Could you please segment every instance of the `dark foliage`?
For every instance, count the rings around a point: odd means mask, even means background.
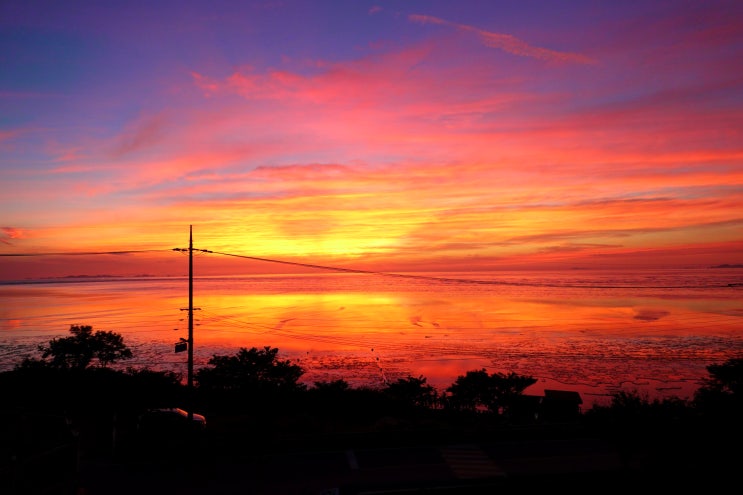
[[[314,431],[332,432],[346,430],[352,430],[356,431],[369,428],[374,422],[388,414],[391,408],[388,398],[380,390],[367,387],[351,387],[342,379],[329,382],[317,382],[303,394],[303,401],[297,409],[302,411],[307,428]]]
[[[286,441],[345,443],[349,435],[392,432],[401,439],[412,432],[416,441],[436,435],[480,434],[486,428],[513,425],[519,403],[523,407],[523,391],[537,380],[513,373],[489,373],[484,369],[467,371],[439,396],[423,376],[399,379],[379,388],[353,387],[343,380],[316,383],[309,388],[299,382],[305,371],[299,366],[278,357],[278,348],[241,348],[234,356],[213,356],[207,366],[197,371],[195,397],[191,396],[178,374],[142,369],[115,370],[104,366],[125,355],[119,352],[103,353],[92,344],[96,339],[90,327],[78,327],[68,339],[54,339],[49,345],[44,359],[26,359],[12,371],[0,373],[0,391],[4,400],[18,410],[64,415],[89,433],[81,437],[88,449],[110,449],[112,427],[120,434],[136,431],[138,414],[150,408],[193,405],[208,417],[208,430],[215,447],[243,452],[248,444],[260,449],[275,447]],[[740,433],[742,358],[707,367],[711,377],[704,381],[691,403],[677,398],[652,401],[635,391],[614,393],[610,406],[594,406],[574,421],[616,443],[628,464],[640,455],[652,457],[660,469],[670,469],[673,463],[687,462],[682,455],[688,451],[687,444],[710,450],[720,444],[733,448]],[[120,351],[124,341],[108,336],[98,341]],[[529,416],[531,424],[547,424],[550,420]]]
[[[300,366],[278,358],[278,349],[266,346],[262,349],[254,348],[241,348],[234,356],[214,355],[208,362],[209,366],[199,369],[194,376],[198,385],[198,395],[201,401],[217,409],[230,408],[241,410],[268,411],[287,406],[287,401],[298,393],[305,391],[306,386],[298,381],[305,372]]]
[[[647,434],[646,430],[656,430],[672,426],[681,422],[693,419],[692,409],[687,401],[677,398],[667,398],[660,400],[649,400],[647,396],[635,391],[619,391],[612,395],[611,405],[605,406],[597,405],[583,414],[590,421],[611,427],[617,432],[625,432],[621,434]]]
[[[464,376],[459,376],[451,386],[446,390],[449,394],[446,404],[455,409],[473,411],[483,408],[497,415],[507,415],[516,397],[520,396],[526,388],[537,382],[536,378],[516,374],[512,372],[507,374],[496,372],[490,374],[484,369],[469,371]]]
[[[171,373],[148,370],[137,370],[119,371],[107,368],[68,369],[45,366],[37,364],[21,367],[0,374],[0,387],[4,399],[9,403],[26,409],[58,414],[77,415],[100,411],[126,410],[131,411],[141,410],[148,407],[171,405],[175,402],[182,401],[184,391],[176,376]]]
[[[96,362],[98,366],[105,367],[117,361],[132,358],[132,351],[124,344],[122,335],[109,331],[99,331],[93,332],[92,326],[80,325],[72,325],[70,329],[71,336],[52,339],[47,345],[39,346],[44,362],[53,367],[65,369],[69,368],[84,369]],[[32,365],[26,360],[23,365]]]
[[[277,357],[278,349],[267,346],[262,349],[252,348],[242,348],[233,356],[215,355],[208,361],[209,367],[199,369],[196,374],[196,379],[200,388],[207,390],[244,391],[253,391],[264,388],[285,389],[293,389],[302,388],[298,381],[304,373],[303,369],[287,360],[282,360]]]
[[[701,387],[695,392],[694,403],[698,410],[709,416],[720,417],[739,418],[743,412],[743,358],[732,358],[721,364],[714,364],[707,367],[709,377],[703,381]]]
[[[386,387],[385,392],[390,398],[397,402],[416,408],[436,408],[439,404],[439,398],[437,393],[433,386],[429,385],[426,378],[422,376],[415,378],[411,376],[405,378],[401,378],[393,382],[388,383]]]

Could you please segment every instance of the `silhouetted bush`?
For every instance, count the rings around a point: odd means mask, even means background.
[[[55,338],[49,341],[47,345],[40,345],[38,350],[42,352],[42,360],[50,359],[46,362],[51,366],[57,368],[67,368],[84,369],[96,362],[98,366],[105,367],[117,361],[132,358],[132,352],[124,343],[123,338],[120,334],[110,331],[93,331],[92,327],[87,325],[72,325],[69,331],[72,336]]]
[[[694,398],[694,404],[700,413],[713,418],[731,420],[742,417],[743,411],[743,358],[732,358],[721,364],[715,364],[707,366],[709,377],[702,381],[702,385],[696,392]]]
[[[460,375],[451,386],[446,389],[449,394],[446,398],[445,406],[460,410],[473,411],[484,409],[498,416],[507,414],[513,403],[514,399],[522,394],[525,389],[537,382],[535,378],[528,376],[523,376],[512,372],[507,374],[497,372],[490,374],[484,369],[469,371],[464,375]]]
[[[123,371],[106,367],[117,356],[124,358],[120,339],[107,337],[100,342],[112,344],[113,354],[91,354],[93,332],[87,327],[80,327],[70,338],[54,339],[55,345],[39,346],[49,359],[26,358],[11,371],[0,373],[0,389],[4,402],[19,410],[61,415],[70,419],[85,432],[80,441],[90,452],[111,450],[111,432],[134,432],[138,415],[149,408],[190,406],[207,415],[210,433],[221,448],[243,449],[249,442],[262,449],[278,446],[291,435],[340,435],[351,433],[398,432],[434,427],[440,432],[481,432],[480,428],[510,426],[524,404],[523,391],[537,379],[512,373],[488,373],[484,368],[461,375],[440,396],[423,376],[399,379],[379,388],[350,386],[346,381],[317,382],[310,388],[298,382],[305,372],[300,366],[278,358],[278,348],[241,348],[234,356],[213,356],[208,365],[196,371],[196,389],[188,391],[178,374],[131,367]],[[653,455],[659,467],[684,462],[679,453],[687,451],[686,444],[709,450],[721,445],[732,447],[741,430],[743,358],[708,366],[710,377],[704,381],[691,402],[676,398],[653,400],[635,391],[615,393],[609,406],[596,406],[582,413],[581,424],[615,442],[629,463],[637,455]],[[527,424],[535,426],[539,421],[535,419]]]
[[[208,362],[208,367],[201,368],[196,373],[195,378],[198,385],[198,397],[201,402],[217,409],[235,410],[257,414],[278,411],[291,406],[291,402],[307,387],[298,381],[304,373],[303,369],[287,360],[278,359],[278,349],[267,346],[262,349],[252,348],[241,348],[234,356],[214,355]]]

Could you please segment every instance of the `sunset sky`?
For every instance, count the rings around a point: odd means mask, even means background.
[[[0,279],[87,274],[183,274],[183,254],[171,250],[188,246],[189,224],[194,226],[194,247],[239,255],[367,270],[391,271],[676,266],[743,264],[743,1],[708,1],[350,1],[55,1],[3,0],[0,13]],[[209,270],[235,272],[235,258],[206,255]],[[18,254],[151,251],[116,255],[8,256]],[[281,265],[256,262],[243,268],[264,271]]]

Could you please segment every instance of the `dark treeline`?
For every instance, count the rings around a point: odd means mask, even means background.
[[[522,393],[537,379],[512,373],[489,373],[484,369],[472,370],[457,378],[444,392],[438,392],[421,376],[395,380],[376,388],[351,386],[344,380],[317,382],[310,386],[300,382],[305,370],[288,360],[280,359],[277,348],[242,348],[233,355],[214,355],[205,367],[196,370],[193,390],[182,384],[182,376],[171,372],[119,367],[133,355],[118,333],[95,331],[89,326],[72,326],[68,337],[57,338],[39,347],[39,357],[27,357],[12,370],[0,373],[0,392],[8,413],[19,415],[39,414],[64,416],[79,432],[83,455],[117,455],[137,448],[137,419],[150,408],[183,407],[207,416],[206,435],[212,452],[234,449],[263,451],[320,442],[333,446],[347,440],[350,435],[372,442],[391,432],[398,441],[431,441],[477,435],[545,434],[549,431],[587,431],[614,441],[623,451],[630,452],[639,444],[660,449],[659,459],[675,453],[680,445],[694,445],[703,449],[740,436],[743,407],[743,357],[708,366],[709,377],[704,380],[692,400],[673,399],[651,400],[634,391],[616,393],[609,406],[595,406],[572,417],[550,418]],[[168,438],[168,449],[184,438]],[[549,424],[560,426],[548,431]]]
[[[51,412],[74,415],[97,410],[139,410],[156,407],[189,406],[209,414],[275,414],[304,416],[315,411],[324,419],[334,415],[352,423],[364,416],[417,416],[426,411],[443,411],[487,418],[498,423],[538,420],[538,417],[520,417],[524,402],[524,390],[537,382],[535,378],[514,373],[489,373],[484,369],[467,371],[440,393],[422,376],[397,379],[376,387],[352,387],[345,381],[315,382],[311,387],[301,381],[305,371],[301,366],[279,357],[277,347],[241,348],[233,355],[213,355],[207,366],[196,370],[194,390],[184,387],[181,374],[144,368],[112,369],[111,364],[124,362],[134,356],[119,333],[93,330],[91,326],[72,325],[69,337],[60,337],[38,346],[40,357],[26,357],[10,371],[0,373],[0,390],[7,403],[19,408],[39,408]],[[673,398],[651,400],[635,391],[614,393],[610,406],[594,406],[582,415],[601,416],[617,410],[642,416],[714,415],[717,419],[740,414],[743,395],[743,357],[707,366],[709,376],[701,383],[692,400]]]

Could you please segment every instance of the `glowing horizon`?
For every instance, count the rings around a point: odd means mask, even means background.
[[[54,2],[11,2],[2,7],[0,38],[6,53],[0,78],[0,172],[0,254],[141,250],[186,247],[189,224],[194,227],[195,247],[263,258],[391,272],[525,268],[692,267],[743,263],[743,96],[740,73],[743,5],[718,1],[695,4],[652,1],[634,5],[575,2],[569,8],[549,2],[519,6],[506,2],[407,2],[397,5],[357,2],[196,2],[187,9],[171,2],[129,2],[125,9],[100,5],[75,10]],[[154,253],[111,257],[0,257],[0,279],[87,274],[181,274],[184,268],[178,255]],[[213,261],[208,273],[229,273],[235,265]]]

